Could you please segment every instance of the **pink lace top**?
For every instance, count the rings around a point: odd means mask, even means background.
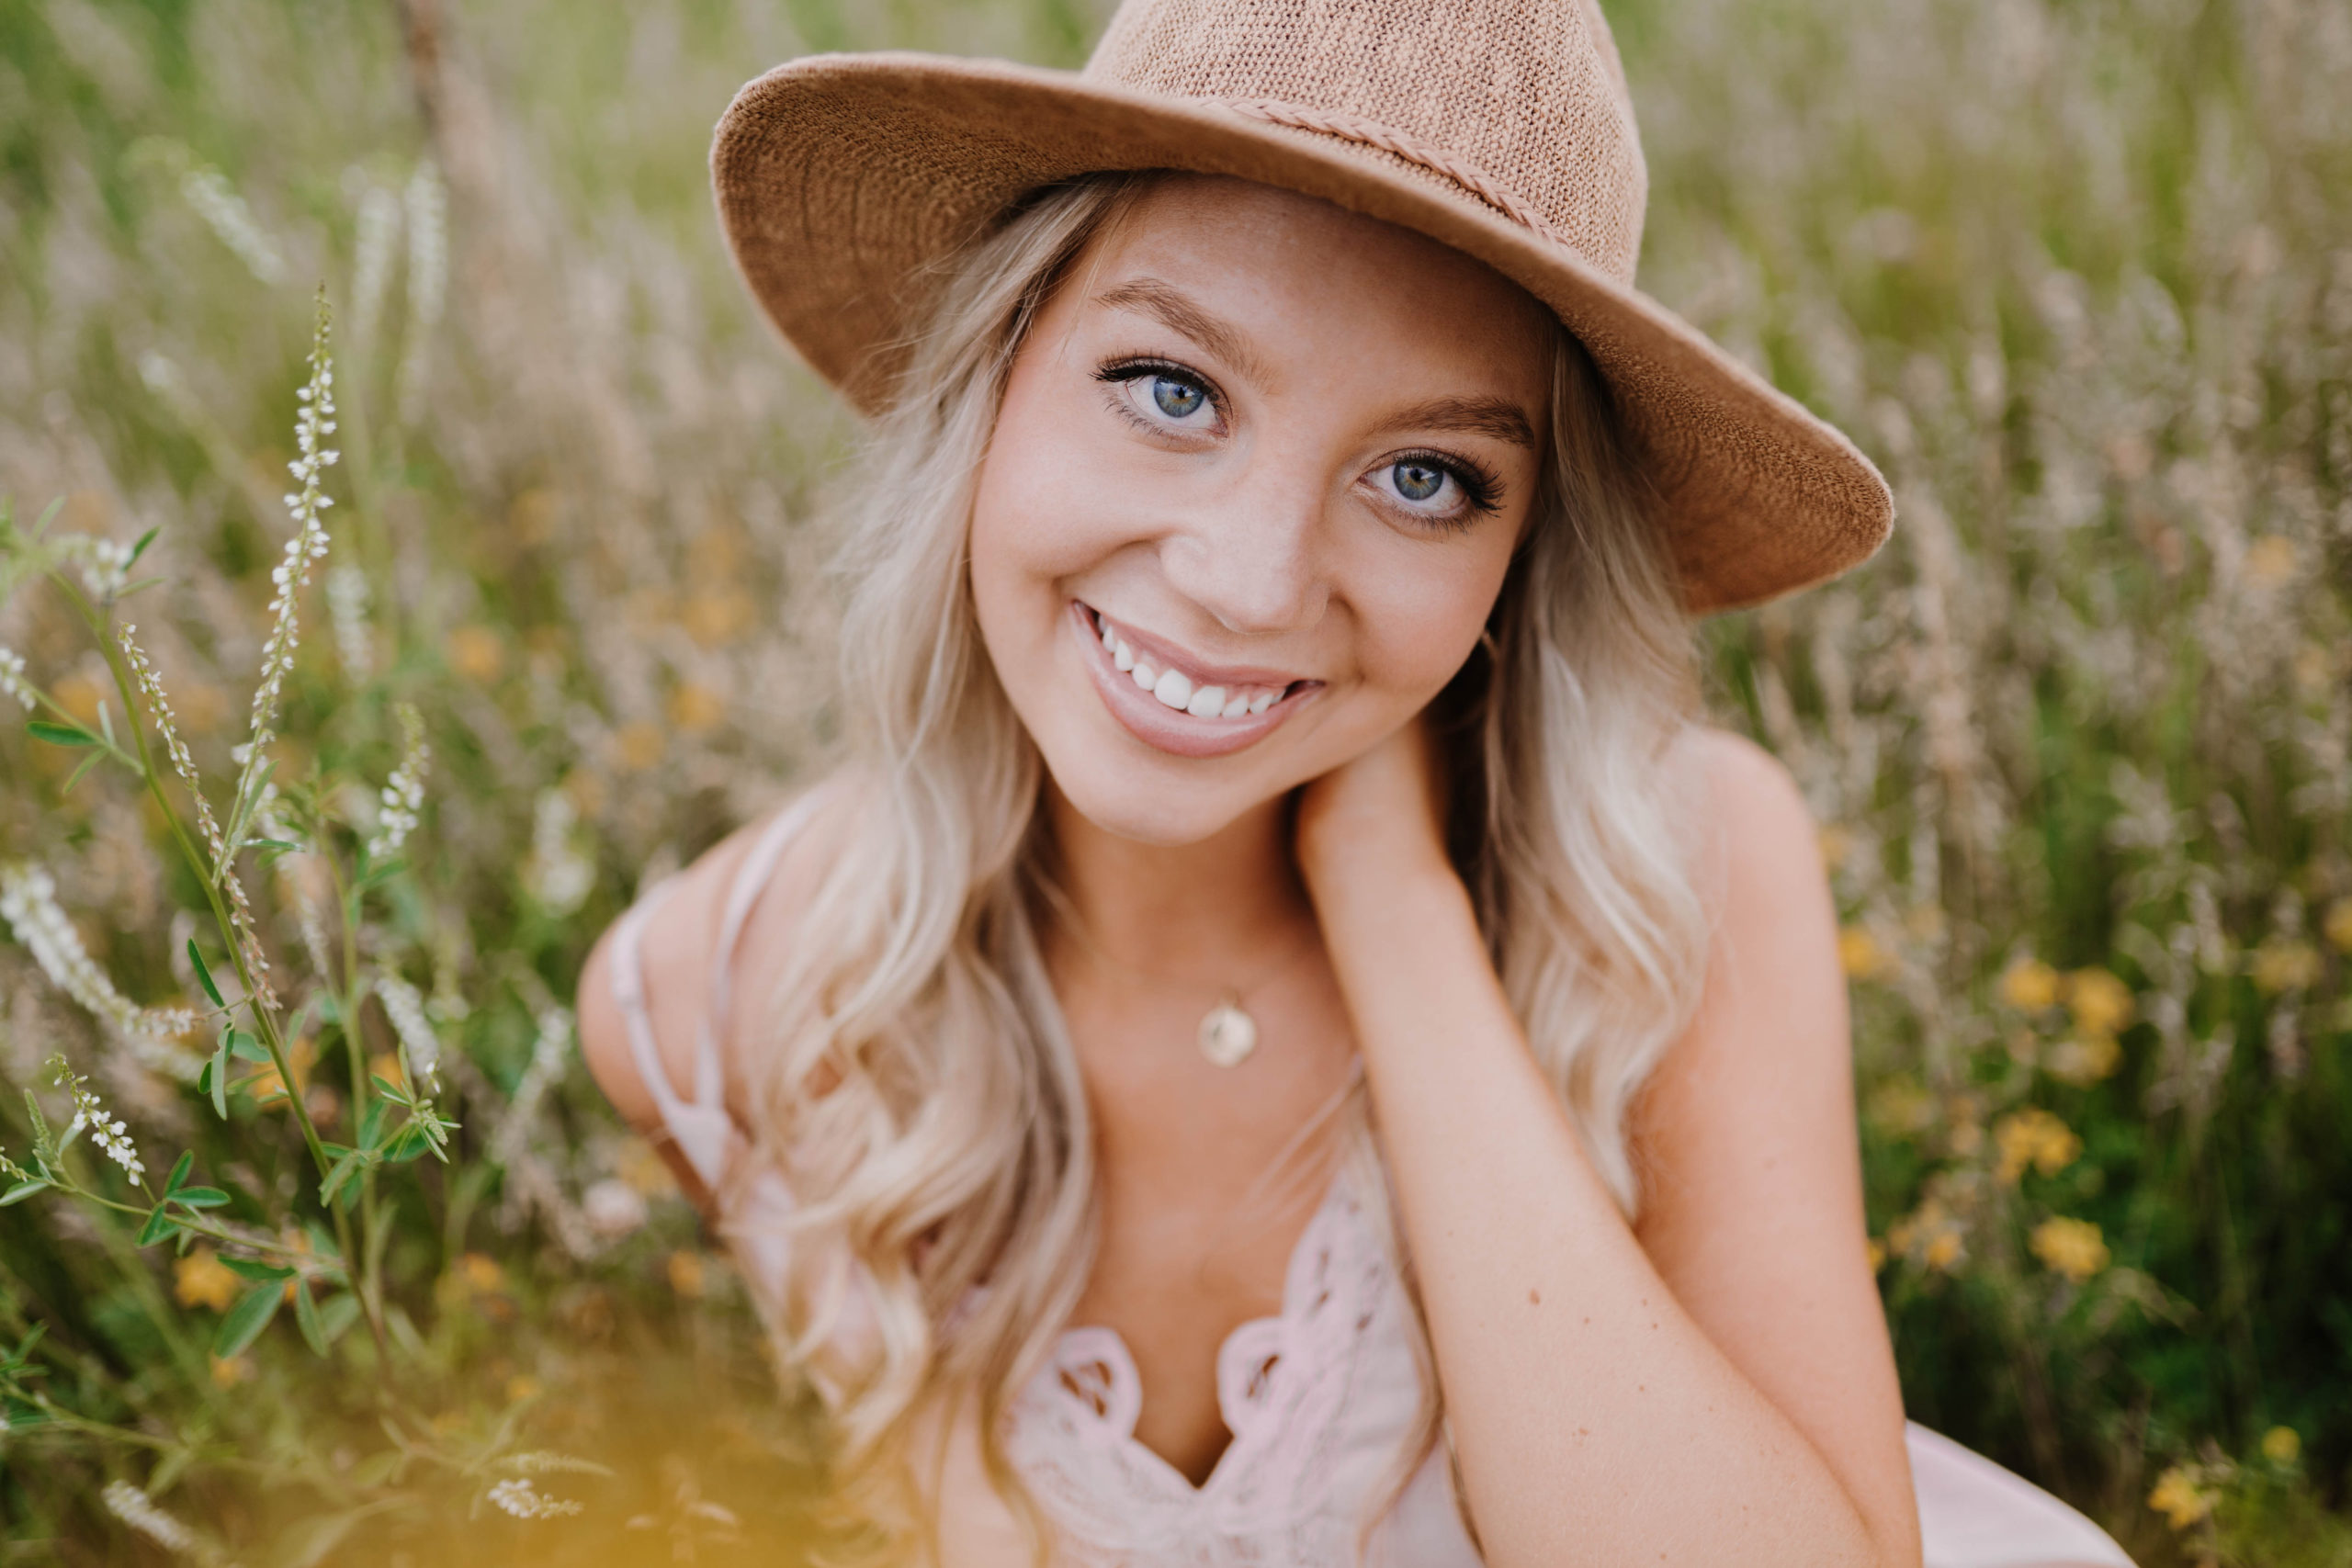
[[[1132,1355],[1113,1327],[1069,1327],[1007,1413],[1006,1451],[1057,1529],[1057,1562],[1079,1568],[1325,1568],[1358,1561],[1396,1568],[1476,1568],[1482,1562],[1458,1512],[1442,1446],[1426,1454],[1376,1519],[1366,1517],[1401,1468],[1423,1390],[1403,1290],[1374,1224],[1344,1173],[1335,1180],[1290,1256],[1280,1315],[1242,1323],[1221,1344],[1216,1364],[1218,1406],[1233,1438],[1199,1487],[1133,1436],[1143,1393]],[[723,908],[691,1089],[681,1093],[664,1069],[647,1011],[640,938],[673,884],[666,880],[645,891],[616,931],[612,984],[637,1069],[684,1156],[714,1192],[747,1144],[726,1109],[718,1041],[729,998],[732,955],[753,903],[812,805],[807,798],[777,815],[741,864]],[[1929,1568],[2131,1568],[2129,1559],[2086,1518],[1992,1462],[1914,1424],[1907,1436]],[[752,1179],[732,1215],[736,1252],[763,1310],[775,1311],[781,1295],[783,1231],[761,1217],[789,1213],[792,1196],[772,1170]],[[862,1293],[849,1278],[834,1333],[863,1334]],[[986,1495],[967,1462],[943,1488],[978,1508]],[[956,1505],[943,1496],[943,1550],[957,1559]]]

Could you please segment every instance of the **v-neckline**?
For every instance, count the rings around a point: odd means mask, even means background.
[[[1247,1405],[1246,1383],[1255,1378],[1269,1399],[1279,1361],[1292,1351],[1287,1330],[1315,1303],[1304,1298],[1307,1282],[1300,1277],[1321,1234],[1336,1218],[1349,1179],[1347,1164],[1342,1160],[1292,1247],[1285,1263],[1281,1311],[1242,1321],[1219,1339],[1216,1359],[1216,1401],[1229,1438],[1204,1478],[1196,1484],[1163,1455],[1136,1436],[1145,1390],[1130,1348],[1118,1329],[1106,1324],[1067,1326],[1057,1337],[1051,1364],[1045,1369],[1057,1396],[1069,1399],[1102,1438],[1125,1450],[1187,1499],[1196,1500],[1213,1494],[1234,1465],[1234,1455],[1246,1445],[1248,1421],[1236,1421],[1237,1404]],[[1070,1381],[1070,1371],[1099,1363],[1110,1371],[1100,1405]],[[1271,1343],[1271,1352],[1257,1354],[1255,1371],[1237,1359],[1249,1354],[1258,1340]]]

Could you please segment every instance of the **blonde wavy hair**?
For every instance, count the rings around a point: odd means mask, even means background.
[[[891,406],[873,429],[838,568],[844,592],[839,694],[852,801],[828,818],[829,855],[744,1057],[758,1158],[742,1164],[782,1173],[797,1198],[774,1325],[786,1357],[812,1381],[832,1416],[836,1502],[876,1557],[899,1560],[930,1534],[910,1448],[939,1395],[975,1399],[989,1476],[1044,1540],[1040,1521],[997,1440],[1001,1415],[1069,1317],[1091,1272],[1095,1222],[1092,1134],[1079,1067],[1041,954],[1055,902],[1040,759],[988,663],[971,600],[966,551],[975,486],[1012,364],[1032,322],[1091,241],[1118,220],[1155,175],[1102,175],[1039,192],[948,266]],[[1696,705],[1694,647],[1673,573],[1606,391],[1580,345],[1563,329],[1554,343],[1550,450],[1541,495],[1479,649],[1431,707],[1455,770],[1451,841],[1515,1013],[1596,1166],[1630,1218],[1639,1201],[1626,1113],[1651,1069],[1694,1010],[1706,922],[1686,861],[1687,824],[1661,783],[1666,752]],[[1360,1082],[1337,1122],[1338,1154],[1359,1170],[1409,1286]],[[1386,1495],[1391,1498],[1442,1430],[1434,1391]],[[1424,1387],[1436,1389],[1417,1305]]]

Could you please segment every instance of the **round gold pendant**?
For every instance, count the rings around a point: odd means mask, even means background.
[[[1258,1029],[1252,1017],[1233,1000],[1222,1001],[1205,1014],[1200,1023],[1197,1039],[1200,1049],[1208,1061],[1227,1068],[1240,1063],[1253,1052],[1258,1043]]]

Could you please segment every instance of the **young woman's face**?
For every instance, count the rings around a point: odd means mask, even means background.
[[[1503,579],[1538,482],[1554,328],[1541,305],[1484,265],[1429,239],[1315,199],[1238,180],[1171,175],[1080,257],[1018,353],[978,486],[970,544],[977,615],[997,673],[1060,789],[1080,812],[1110,832],[1151,843],[1193,843],[1271,799],[1362,754],[1417,715],[1473,651]]]

